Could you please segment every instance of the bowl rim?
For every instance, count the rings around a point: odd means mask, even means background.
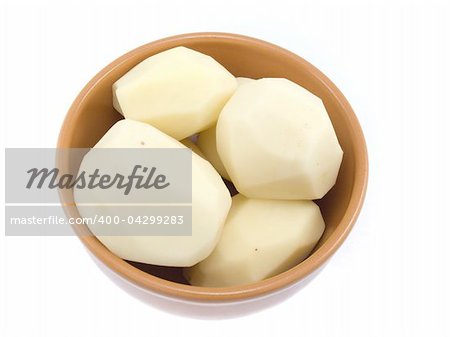
[[[56,148],[67,148],[71,137],[71,131],[79,118],[81,107],[85,98],[93,88],[111,71],[129,58],[137,54],[162,47],[172,48],[192,39],[206,42],[214,40],[219,40],[243,44],[253,44],[269,52],[280,54],[301,64],[333,95],[335,100],[346,113],[350,122],[355,154],[355,166],[354,183],[349,203],[344,215],[336,229],[324,243],[311,255],[304,261],[287,271],[259,282],[238,286],[215,288],[200,287],[182,284],[162,279],[144,272],[114,255],[93,236],[77,235],[92,254],[115,273],[141,288],[173,298],[195,301],[219,302],[249,299],[273,293],[286,288],[303,279],[323,265],[336,251],[342,244],[350,232],[361,210],[367,189],[368,175],[368,157],[365,139],[358,120],[349,103],[341,92],[321,71],[299,56],[281,47],[262,40],[242,35],[218,32],[199,32],[172,36],[142,45],[121,56],[105,67],[86,84],[72,104],[68,111],[61,128]]]

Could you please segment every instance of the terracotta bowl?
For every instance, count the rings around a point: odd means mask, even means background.
[[[285,77],[304,87],[322,99],[329,114],[344,152],[343,161],[336,184],[333,188],[323,199],[318,201],[326,223],[325,233],[312,254],[306,260],[284,273],[256,283],[240,286],[217,288],[195,287],[187,284],[178,268],[167,268],[127,262],[114,255],[94,237],[81,235],[80,239],[99,262],[126,280],[144,290],[175,299],[202,302],[230,302],[260,297],[278,292],[303,280],[324,264],[341,245],[349,233],[360,211],[365,194],[368,174],[368,161],[364,137],[357,119],[351,107],[339,89],[321,72],[302,58],[286,50],[267,42],[244,36],[222,33],[197,33],[171,37],[146,44],[122,56],[101,70],[83,89],[70,108],[61,130],[58,144],[58,148],[79,148],[92,147],[114,123],[123,117],[113,109],[111,87],[114,82],[139,62],[152,55],[176,46],[185,46],[209,55],[213,57],[235,75],[253,78],[270,77]],[[79,216],[75,208],[66,206],[66,212],[75,217]],[[63,206],[69,200],[63,198]],[[72,166],[78,163],[64,163]]]

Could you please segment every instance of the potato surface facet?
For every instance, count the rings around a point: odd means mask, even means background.
[[[240,86],[222,110],[216,128],[217,150],[226,170],[239,192],[248,197],[256,198],[289,200],[300,199],[310,200],[322,198],[335,184],[342,159],[343,153],[322,100],[300,86],[286,79],[267,78],[252,81]]]
[[[206,258],[213,250],[219,239],[226,216],[231,205],[231,198],[227,189],[220,176],[208,162],[192,151],[192,235],[182,236],[98,236],[99,240],[112,252],[123,259],[139,262],[165,266],[191,266]],[[186,148],[181,143],[148,124],[130,120],[122,120],[113,125],[94,147],[97,148]],[[106,216],[117,213],[117,207],[103,203],[88,193],[95,193],[95,190],[82,189],[74,189],[74,198],[81,217]],[[79,171],[91,172],[94,167],[102,168],[103,163],[98,163],[90,151],[83,159]],[[151,210],[144,206],[132,211],[136,213],[130,213],[128,207],[121,207],[122,217],[126,219],[129,215],[134,218],[151,215]],[[94,205],[87,206],[82,204],[94,200],[98,200]],[[112,161],[120,167],[120,157],[117,162]]]
[[[176,47],[149,57],[134,67],[113,84],[113,106],[127,118],[148,123],[176,139],[180,140],[210,127],[215,124],[221,109],[236,89],[237,83],[235,77],[211,57],[188,48],[182,47]]]
[[[318,206],[313,201],[294,201],[249,199],[239,194],[232,198],[232,205],[227,218],[220,241],[211,255],[200,263],[184,270],[185,276],[192,285],[209,287],[219,287],[241,285],[259,281],[286,271],[304,260],[310,253],[319,240],[323,233],[325,226]]]
[[[230,177],[227,172],[218,154],[216,146],[216,126],[200,133],[197,142],[199,148],[206,158],[213,166],[222,177],[229,181],[230,181]]]
[[[206,158],[210,161],[213,166],[219,173],[222,177],[231,182],[231,179],[224,166],[217,151],[216,140],[216,126],[211,128],[200,133],[198,137],[197,144]],[[244,77],[237,77],[236,79],[239,86],[253,81],[253,79]]]

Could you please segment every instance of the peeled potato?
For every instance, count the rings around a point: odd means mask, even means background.
[[[302,261],[308,256],[319,240],[323,233],[325,226],[318,206],[313,201],[293,201],[249,199],[239,194],[232,198],[232,205],[227,218],[220,241],[213,252],[209,257],[193,267],[184,269],[185,278],[194,286],[219,287],[241,285],[262,280],[288,270]]]
[[[216,142],[216,128],[215,126],[199,134],[197,143],[202,152],[206,158],[214,167],[222,177],[231,182],[231,179],[224,166],[221,160],[217,151]],[[253,79],[242,77],[237,77],[236,79],[239,86],[253,81]]]
[[[286,79],[267,78],[252,81],[238,87],[235,93],[222,110],[216,128],[217,149],[225,168],[239,192],[248,197],[256,198],[293,200],[294,199],[318,199],[323,197],[335,183],[342,159],[343,153],[326,110],[321,99],[300,86]]]
[[[211,57],[184,47],[176,47],[149,57],[134,67],[113,84],[113,106],[127,118],[148,123],[176,139],[180,140],[210,127],[216,122],[221,109],[236,89],[237,83],[235,78],[221,65]]]
[[[250,82],[254,80],[253,79],[245,77],[238,77],[236,78],[238,85],[240,85],[245,84]]]
[[[180,141],[180,143],[181,143],[198,155],[204,159],[206,159],[205,156],[198,146],[188,137]]]
[[[219,175],[209,163],[196,154],[192,152],[192,236],[98,236],[99,240],[112,252],[121,258],[133,261],[158,265],[171,266],[191,266],[206,258],[212,251],[217,243],[231,203],[231,198],[227,189]],[[185,148],[182,144],[151,126],[140,122],[128,120],[123,120],[116,123],[101,139],[94,148]],[[117,208],[106,204],[100,200],[93,206],[83,206],[82,203],[96,201],[95,190],[83,189],[74,189],[74,198],[81,216],[88,217],[116,214]],[[79,171],[92,172],[93,167],[102,167],[92,150],[84,157]],[[149,215],[150,211],[145,207],[141,207],[133,213],[129,213],[129,208],[123,206],[124,212],[123,217],[133,216],[133,217]],[[114,165],[120,165],[119,159]]]
[[[230,178],[218,154],[216,146],[216,126],[209,129],[200,133],[198,137],[197,144],[200,149],[206,158],[213,166],[222,177],[230,181]]]

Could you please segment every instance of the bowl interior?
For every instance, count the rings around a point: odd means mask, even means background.
[[[192,34],[158,41],[136,49],[118,59],[104,69],[86,86],[72,106],[61,131],[59,147],[92,147],[114,123],[123,117],[113,109],[111,87],[114,82],[135,65],[144,59],[161,51],[180,45],[194,49],[213,57],[235,75],[253,78],[270,77],[283,77],[295,82],[307,89],[322,99],[328,112],[344,152],[343,161],[336,184],[324,198],[318,201],[326,223],[326,230],[312,255],[302,264],[320,254],[319,249],[339,230],[340,235],[333,239],[339,245],[353,223],[355,214],[348,215],[348,221],[342,221],[349,211],[351,200],[355,198],[355,193],[359,193],[357,203],[350,212],[357,213],[365,188],[365,182],[355,191],[355,179],[359,174],[367,175],[364,141],[357,121],[350,107],[340,92],[323,74],[301,58],[283,49],[255,39],[225,34]],[[134,267],[160,278],[182,283],[186,283],[182,277],[179,269],[150,266],[133,262]],[[95,255],[101,259],[111,259],[110,253],[97,242]],[[309,266],[309,272],[318,266]]]

